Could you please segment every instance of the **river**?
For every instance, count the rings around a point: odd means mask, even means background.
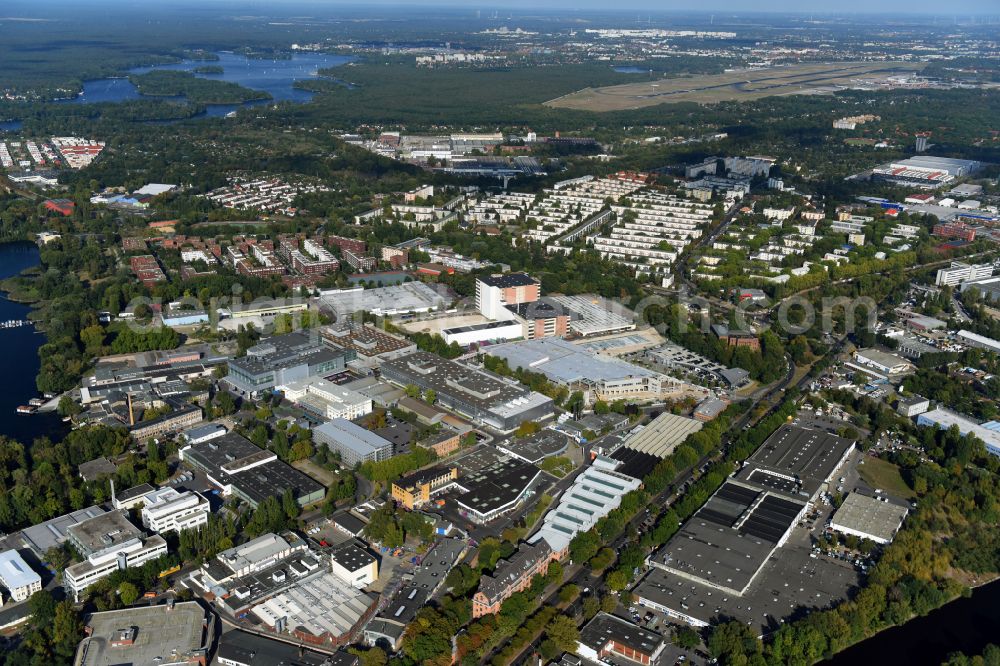
[[[823,666],[855,666],[861,664],[942,664],[951,652],[962,652],[968,655],[981,654],[988,643],[1000,644],[1000,580],[974,590],[971,597],[958,599],[922,617],[916,618],[901,626],[889,629],[836,655],[830,660],[823,662]]]
[[[0,338],[4,351],[0,359],[0,374],[4,379],[4,390],[0,391],[0,433],[29,445],[36,437],[47,436],[57,440],[67,429],[56,413],[25,415],[17,414],[15,409],[38,395],[35,385],[35,380],[40,364],[37,350],[45,341],[44,336],[35,332],[34,326],[24,326],[19,328],[0,329]],[[11,277],[39,263],[39,250],[32,242],[0,243],[0,279]],[[28,306],[7,300],[5,293],[0,292],[0,321],[27,319],[30,310]]]

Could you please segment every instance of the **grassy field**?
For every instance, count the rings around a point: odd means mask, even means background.
[[[549,107],[599,112],[628,110],[668,103],[692,102],[706,104],[728,101],[748,101],[776,95],[828,93],[859,78],[881,79],[891,74],[919,70],[924,66],[920,63],[888,62],[842,62],[786,65],[751,71],[742,71],[654,80],[597,88],[586,88],[544,103]]]
[[[320,483],[326,486],[332,485],[338,478],[336,474],[323,468],[307,459],[302,459],[295,462],[291,465]]]
[[[863,464],[858,467],[859,474],[863,480],[874,488],[881,489],[900,498],[909,499],[915,498],[915,494],[909,487],[901,476],[898,466],[880,459],[866,456]]]

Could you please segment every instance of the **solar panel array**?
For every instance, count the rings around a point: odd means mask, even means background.
[[[697,513],[699,517],[724,527],[733,527],[739,518],[752,504],[759,493],[751,489],[727,482],[717,492]]]
[[[746,519],[739,531],[774,543],[778,542],[795,520],[801,510],[803,505],[771,495],[767,495]]]

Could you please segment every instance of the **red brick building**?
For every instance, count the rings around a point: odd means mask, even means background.
[[[665,645],[663,637],[659,634],[607,613],[600,612],[580,632],[577,655],[592,661],[598,661],[613,655],[625,658],[640,664],[648,665],[658,662]]]
[[[479,588],[473,598],[472,618],[476,618],[499,612],[501,604],[512,595],[528,588],[535,575],[546,575],[550,562],[556,558],[546,540],[542,540],[533,545],[522,543],[515,554],[508,560],[501,560],[492,575],[483,575],[480,580]]]
[[[957,238],[971,242],[976,238],[976,230],[964,223],[960,222],[952,222],[950,223],[940,223],[935,225],[932,232],[934,236],[944,238]]]

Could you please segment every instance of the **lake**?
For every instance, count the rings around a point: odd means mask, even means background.
[[[637,74],[647,73],[649,71],[644,68],[636,66],[617,66],[612,68],[616,73]]]
[[[40,364],[37,350],[45,341],[44,336],[35,332],[33,325],[18,328],[0,329],[0,341],[5,352],[0,358],[0,376],[4,377],[4,390],[0,392],[0,433],[29,445],[36,437],[45,436],[55,439],[59,438],[68,430],[56,413],[27,415],[16,414],[16,408],[39,396],[35,386],[35,380]],[[39,263],[39,250],[32,242],[0,243],[0,279],[5,279]],[[30,307],[7,300],[5,293],[0,292],[0,321],[27,319]]]
[[[295,88],[293,84],[298,80],[320,77],[317,70],[341,66],[352,61],[352,57],[315,53],[295,53],[291,58],[274,60],[250,58],[235,53],[219,52],[219,61],[186,61],[171,64],[134,68],[129,73],[140,74],[162,69],[167,70],[190,71],[202,66],[221,66],[225,71],[221,74],[196,74],[201,78],[231,82],[252,89],[269,93],[274,100],[257,100],[240,105],[236,104],[208,105],[205,115],[211,117],[223,116],[238,108],[278,101],[309,102],[315,93]],[[59,102],[74,104],[118,102],[141,99],[160,99],[183,101],[183,96],[174,98],[143,96],[128,78],[104,78],[84,82],[82,95]]]
[[[18,120],[13,120],[9,121],[0,121],[0,132],[15,132],[20,130],[23,125],[22,121]]]
[[[979,655],[989,643],[1000,644],[1000,580],[987,585],[976,589],[970,598],[960,598],[922,617],[916,618],[901,626],[889,629],[836,655],[830,660],[823,662],[823,666],[854,666],[858,664],[942,664],[951,652],[961,651],[968,655]]]

